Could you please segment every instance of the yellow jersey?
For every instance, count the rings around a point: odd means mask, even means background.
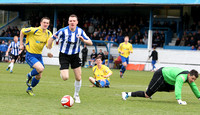
[[[47,47],[48,43],[47,44],[48,39],[52,36],[52,33],[48,30],[46,29],[45,33],[41,27],[30,27],[28,28],[24,28],[21,30],[24,35],[26,35],[26,49],[29,53],[38,54],[42,54],[42,50],[43,50],[45,43]]]
[[[123,43],[120,44],[118,48],[118,51],[119,53],[122,52],[124,53],[119,55],[126,57],[124,58],[126,58],[131,54],[129,53],[134,51],[133,50],[132,44],[128,43],[126,45],[124,41]]]
[[[97,67],[97,65],[93,67],[93,71],[94,77],[97,81],[103,79],[107,79],[109,82],[110,80],[109,76],[108,78],[104,78],[103,76],[110,74],[108,73],[112,73],[112,72],[107,66],[103,65],[102,65],[100,69]]]

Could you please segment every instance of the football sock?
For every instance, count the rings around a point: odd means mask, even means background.
[[[121,69],[122,71],[120,72],[124,73],[126,70],[125,66],[122,65]]]
[[[36,76],[34,76],[31,83],[31,86],[34,87],[38,84],[40,80],[38,80],[34,77]]]
[[[82,80],[79,81],[75,80],[74,87],[75,85],[75,89],[74,96],[78,96],[79,95],[80,87],[81,89]]]
[[[10,70],[12,70],[14,66],[14,63],[12,61],[9,66],[10,66]]]
[[[8,66],[9,69],[11,66],[11,62]]]
[[[133,97],[145,97],[145,95],[144,91],[138,91],[136,92],[132,92],[131,95]],[[129,93],[128,92],[128,94],[129,94]]]
[[[28,77],[34,76],[40,74],[35,70],[37,69],[33,69],[29,74],[28,72]]]

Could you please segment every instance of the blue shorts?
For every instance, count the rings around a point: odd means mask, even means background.
[[[152,60],[152,63],[153,65],[156,64],[156,60]]]
[[[122,63],[126,62],[128,65],[129,61],[129,57],[125,58],[125,57],[120,55],[121,57]]]
[[[28,63],[30,67],[33,67],[34,64],[38,62],[40,62],[44,67],[43,59],[41,54],[34,54],[27,52],[26,51],[26,55],[25,59],[27,63]]]
[[[103,87],[111,85],[110,84],[110,82],[106,79],[105,78],[106,82],[106,84],[104,81],[98,80],[98,81],[101,85]]]

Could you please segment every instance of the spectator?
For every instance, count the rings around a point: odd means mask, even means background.
[[[6,33],[5,30],[2,30],[1,37],[4,37],[5,33]]]
[[[123,42],[124,42],[124,36],[123,36],[121,31],[118,37],[117,35],[117,43],[119,44]]]
[[[100,49],[98,54],[97,55],[97,56],[101,56],[102,60],[106,59],[105,58],[104,53],[103,54],[102,49]]]
[[[189,37],[186,37],[185,44],[185,46],[190,46],[190,42]]]
[[[91,54],[90,57],[91,58],[89,62],[89,66],[92,67],[93,65],[93,61],[94,63],[96,56],[97,58],[97,55],[94,49],[93,49]]]
[[[193,36],[190,38],[190,45],[192,46],[196,46],[197,43]]]
[[[91,23],[89,27],[88,28],[88,33],[90,34],[94,32],[94,27],[92,23]]]
[[[180,42],[179,46],[185,46],[185,38],[183,36]]]
[[[192,45],[191,48],[191,50],[196,51],[196,49],[194,45]]]
[[[85,65],[85,62],[87,62],[87,58],[88,52],[87,46],[88,45],[84,44],[84,47],[81,52],[82,52],[82,67],[86,66]]]
[[[1,51],[2,57],[2,61],[5,61],[5,55],[8,48],[8,46],[3,39],[1,46]]]
[[[132,28],[131,28],[128,34],[128,35],[130,39],[133,35],[134,37],[134,33]]]
[[[180,38],[177,38],[176,43],[175,41],[175,46],[179,46],[181,41]]]
[[[146,36],[145,35],[143,39],[142,39],[145,45],[149,44],[148,43],[148,40]]]

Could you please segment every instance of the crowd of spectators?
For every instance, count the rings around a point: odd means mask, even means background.
[[[13,26],[13,27],[8,26],[6,30],[2,30],[0,37],[10,37],[19,36],[20,35],[20,31],[17,26]]]
[[[130,43],[135,44],[147,44],[148,42],[148,32],[146,31],[142,31],[143,28],[149,26],[148,17],[140,16],[142,15],[129,16],[125,16],[121,17],[113,15],[92,14],[86,15],[88,14],[76,14],[78,15],[79,25],[82,29],[83,28],[86,33],[92,40],[111,41],[112,41],[118,44],[122,43],[124,40],[124,36],[129,36]],[[165,36],[164,32],[165,31],[155,30],[153,34],[153,45],[157,47],[163,47],[163,45],[165,41]],[[153,23],[153,27],[162,27],[171,28],[172,32],[176,32],[176,28],[177,26],[175,21],[169,22],[171,21],[154,21]],[[16,25],[16,27],[9,27],[5,30],[2,30],[1,38],[2,37],[11,37],[15,35],[19,36],[20,32]],[[42,15],[38,15],[37,13],[29,13],[31,14],[29,18],[28,18],[30,22],[30,26],[35,27],[39,26],[40,19]],[[58,31],[59,29],[67,26],[68,24],[68,19],[63,15],[64,16],[59,16],[57,20],[57,27]],[[186,13],[183,18],[183,21],[185,28],[188,28],[188,17]],[[197,26],[195,22],[194,22],[189,29],[193,31],[197,29],[200,24],[200,22],[199,21]],[[50,31],[54,30],[53,29],[53,21],[51,21],[49,28]],[[104,45],[102,44],[97,44],[100,45]]]
[[[191,46],[191,50],[200,50],[200,31],[199,29],[196,33],[196,31],[190,32],[184,31],[184,33],[181,39],[179,38],[177,38],[175,45],[176,46]]]

